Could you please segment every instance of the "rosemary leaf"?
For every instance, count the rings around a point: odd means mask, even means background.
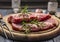
[[[25,5],[24,9],[22,9],[21,13],[25,13],[23,14],[28,13],[28,9],[27,11],[28,7],[26,6]]]
[[[26,29],[24,33],[26,34],[30,33],[30,30],[28,29]]]

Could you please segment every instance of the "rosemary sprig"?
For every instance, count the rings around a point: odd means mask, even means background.
[[[36,24],[37,25],[39,21],[34,19],[34,20],[31,21],[31,24]]]
[[[24,9],[21,10],[21,13],[25,14],[28,13],[28,7],[26,6],[25,5]]]
[[[30,33],[30,30],[28,29],[26,29],[24,33],[26,34]]]
[[[23,21],[22,23],[23,25],[24,30],[25,28],[25,32],[23,33],[27,34],[31,31],[29,30],[30,28],[26,25],[27,23]]]
[[[30,22],[33,24],[35,24],[39,27],[44,28],[42,27],[46,26],[44,22],[39,22],[38,20],[34,20]]]

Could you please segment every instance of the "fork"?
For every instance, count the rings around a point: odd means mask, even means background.
[[[6,27],[9,31],[11,35],[12,39],[13,37],[13,35],[11,31],[3,20],[1,13],[0,16],[0,21],[1,25],[0,25],[3,31],[6,38],[8,39],[8,37],[5,31],[4,30],[4,26],[6,26]]]

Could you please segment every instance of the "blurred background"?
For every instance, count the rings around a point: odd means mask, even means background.
[[[48,1],[50,0],[21,0],[21,4],[22,8],[26,5],[30,6],[28,7],[31,8],[39,8],[46,9],[47,7]],[[10,9],[11,8],[11,4],[12,4],[11,0],[0,0],[0,9]],[[59,7],[60,7],[60,0],[58,0],[58,1],[59,5],[58,3]]]

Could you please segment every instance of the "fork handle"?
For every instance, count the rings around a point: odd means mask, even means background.
[[[1,13],[0,15],[0,19],[4,18],[3,17]]]

